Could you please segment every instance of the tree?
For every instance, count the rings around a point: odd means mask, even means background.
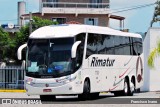
[[[151,20],[151,25],[150,25],[152,28],[153,23],[160,21],[160,16],[159,18],[160,14],[160,1],[158,0],[157,0],[155,9],[152,21]]]
[[[11,38],[9,35],[9,33],[4,31],[1,27],[0,30],[0,60],[2,59],[4,60],[6,58],[11,59],[9,58],[16,59],[17,59],[17,56],[16,55],[18,47],[26,42],[27,42],[27,40],[29,36],[29,23],[27,24],[20,29],[20,31],[15,34],[15,38]],[[44,19],[37,17],[33,17],[33,23],[32,21],[33,31],[43,26],[51,25],[55,24],[59,24],[56,22],[54,22],[50,20]]]
[[[33,17],[33,21],[32,25],[33,27],[33,31],[41,27],[50,25],[54,25],[59,24],[57,22],[53,22],[53,21],[47,19],[43,19],[38,17]]]
[[[29,23],[27,24],[20,29],[20,32],[17,32],[16,37],[17,47],[18,47],[26,42],[27,42],[27,40],[29,36]],[[44,26],[59,24],[56,22],[54,22],[50,20],[44,19],[34,16],[33,15],[32,29],[32,31],[34,31],[39,28]]]
[[[159,56],[160,54],[160,41],[158,41],[157,46],[157,47],[152,50],[148,58],[148,64],[152,69],[154,66],[154,62],[155,58]]]
[[[4,61],[5,58],[12,57],[10,50],[12,50],[15,46],[15,40],[11,39],[8,32],[5,32],[0,26],[0,57],[1,55],[0,59],[3,59]]]
[[[20,31],[16,33],[16,38],[15,39],[16,43],[16,47],[15,50],[17,51],[19,47],[20,46],[25,43],[27,42],[29,35],[29,23],[25,25],[26,26],[21,27]],[[32,28],[32,32],[41,27],[45,26],[59,24],[56,22],[54,22],[50,20],[40,18],[40,17],[33,16]]]
[[[154,61],[156,57],[160,56],[160,39],[157,44],[157,47],[152,50],[148,58],[148,64],[152,69],[154,66]],[[152,21],[151,22],[151,28],[153,24],[154,23],[160,21],[160,1],[158,0],[157,0],[156,4],[157,4],[155,8],[155,9]]]

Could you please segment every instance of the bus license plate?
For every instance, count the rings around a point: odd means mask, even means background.
[[[43,92],[52,92],[52,90],[50,89],[43,89]]]

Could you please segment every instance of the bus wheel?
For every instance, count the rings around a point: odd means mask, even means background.
[[[43,101],[54,101],[56,99],[55,95],[40,95],[40,100]]]
[[[128,96],[129,94],[129,90],[130,92],[129,87],[129,83],[127,79],[125,79],[124,84],[123,94],[124,96]]]
[[[90,98],[90,86],[89,81],[85,80],[87,81],[84,82],[83,93],[78,95],[78,99],[83,100],[89,100]]]
[[[130,87],[129,96],[133,96],[133,95],[135,91],[135,87],[134,80],[132,78],[130,85]]]

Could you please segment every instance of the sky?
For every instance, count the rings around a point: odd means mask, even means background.
[[[114,14],[122,16],[126,18],[124,22],[124,27],[125,29],[129,29],[130,32],[147,32],[150,26],[150,23],[153,17],[154,11],[156,5],[152,5],[152,6],[142,8],[129,11],[128,11],[117,13]],[[134,6],[148,4],[154,3],[158,0],[110,0],[111,10],[116,9],[127,7],[132,7]],[[115,28],[119,27],[119,22],[114,20],[112,20],[110,24],[111,27]],[[160,26],[159,22],[158,24],[154,24],[155,28],[156,27]]]
[[[148,7],[132,10],[118,13],[114,13],[112,14],[122,16],[126,18],[124,22],[124,27],[125,29],[129,29],[130,32],[147,32],[148,28],[150,27],[150,23],[153,17],[153,16],[155,5],[153,5]],[[26,12],[38,12],[39,10],[39,0],[0,0],[0,24],[4,24],[11,23],[17,24],[17,2],[20,1],[25,1],[27,2],[26,7]],[[154,3],[158,0],[110,0],[110,10],[123,8],[127,7],[131,7],[139,5],[150,4],[150,3]],[[119,28],[119,21],[115,20],[111,20],[110,25],[110,27],[117,29]],[[152,26],[160,26],[160,23],[157,23]]]

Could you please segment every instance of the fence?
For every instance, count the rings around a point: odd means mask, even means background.
[[[3,68],[0,68],[0,89],[24,89],[24,77],[25,73],[24,69],[23,69],[19,66],[7,66]]]

